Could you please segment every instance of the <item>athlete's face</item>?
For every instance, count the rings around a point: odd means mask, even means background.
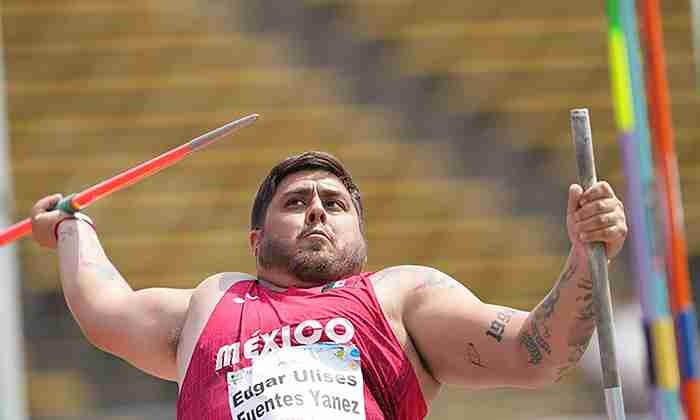
[[[299,281],[307,285],[321,284],[340,279],[360,272],[366,261],[366,244],[360,227],[359,216],[354,206],[349,193],[341,181],[333,175],[324,171],[301,171],[287,176],[279,186],[268,208],[263,229],[252,231],[251,242],[257,257],[258,271],[279,271],[292,275]]]

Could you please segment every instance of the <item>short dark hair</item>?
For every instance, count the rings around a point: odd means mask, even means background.
[[[319,170],[326,171],[338,177],[348,191],[359,217],[360,227],[363,227],[363,210],[361,196],[359,189],[352,179],[350,174],[339,159],[328,153],[317,151],[310,151],[298,155],[290,156],[273,167],[268,175],[261,184],[255,197],[251,215],[251,229],[259,229],[263,227],[268,207],[277,189],[281,183],[288,175],[305,170]]]

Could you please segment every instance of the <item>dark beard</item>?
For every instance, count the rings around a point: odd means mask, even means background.
[[[324,284],[346,278],[360,273],[366,261],[367,255],[366,244],[364,240],[355,246],[338,250],[334,248],[326,248],[317,243],[304,243],[301,248],[294,249],[295,247],[282,241],[273,239],[264,234],[263,236],[258,257],[258,264],[262,267],[268,269],[279,269],[290,273],[303,282],[317,285]]]

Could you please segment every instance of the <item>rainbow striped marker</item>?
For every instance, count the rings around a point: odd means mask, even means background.
[[[228,123],[218,128],[204,134],[184,144],[168,151],[150,160],[140,164],[93,186],[81,192],[68,195],[57,204],[56,208],[71,214],[89,206],[96,201],[115,192],[138,182],[180,161],[191,154],[204,148],[240,128],[250,125],[258,119],[259,114],[252,114]],[[0,232],[0,247],[31,233],[31,220],[27,218]]]
[[[658,199],[650,143],[646,95],[639,37],[637,32],[636,5],[635,0],[608,0],[610,67],[616,125],[621,134],[619,138],[627,187],[628,214],[630,219],[631,232],[632,260],[642,311],[642,321],[647,342],[649,378],[654,419],[673,420],[685,419],[679,395],[680,380],[674,326],[669,306],[669,293],[657,233],[657,208]]]
[[[647,42],[646,59],[648,71],[648,92],[650,125],[657,164],[656,172],[660,183],[660,204],[663,211],[665,252],[665,258],[668,275],[668,288],[676,335],[680,365],[682,399],[688,420],[700,420],[700,361],[697,351],[698,340],[697,323],[691,288],[684,223],[684,213],[682,204],[678,165],[672,121],[670,91],[666,71],[666,64],[660,2],[656,0],[643,0],[641,4],[641,17]]]

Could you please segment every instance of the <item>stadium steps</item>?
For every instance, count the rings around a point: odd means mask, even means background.
[[[409,85],[430,79],[433,91],[418,112],[438,126],[460,118],[484,117],[486,126],[464,124],[465,131],[458,130],[450,137],[452,143],[468,149],[494,142],[487,134],[495,130],[512,149],[526,156],[541,156],[552,177],[571,181],[574,177],[568,110],[574,107],[588,107],[591,111],[599,175],[611,181],[623,197],[625,185],[609,87],[606,10],[599,6],[573,9],[564,4],[553,2],[524,3],[510,0],[494,3],[474,1],[447,1],[439,5],[411,0],[368,1],[305,0],[310,8],[330,8],[340,28],[349,28],[356,37],[384,52],[381,68],[391,69],[393,79]],[[699,103],[693,62],[689,4],[676,0],[661,3],[674,127],[686,209],[686,220],[691,254],[700,252],[697,223],[697,149],[694,145],[700,133],[695,122]],[[405,107],[410,119],[414,115],[410,107]],[[454,116],[440,119],[440,115]]]
[[[79,372],[72,370],[53,370],[49,371],[32,371],[27,378],[29,390],[38,390],[38,392],[29,392],[28,397],[28,404],[33,416],[44,416],[48,417],[59,416],[75,416],[84,412],[85,408],[90,406],[92,397],[89,386]]]
[[[330,73],[288,64],[289,45],[284,42],[206,26],[211,17],[191,20],[192,11],[165,2],[6,2],[3,7],[9,98],[12,170],[15,181],[15,214],[19,220],[38,197],[53,191],[77,191],[245,113],[258,112],[263,116],[256,125],[156,177],[96,205],[89,212],[95,219],[111,258],[134,287],[193,287],[213,271],[254,271],[246,242],[250,204],[258,183],[280,158],[310,148],[329,150],[344,158],[365,191],[373,227],[398,217],[382,205],[386,196],[399,208],[405,224],[381,235],[413,230],[414,244],[428,243],[443,226],[420,230],[424,217],[446,218],[430,194],[438,191],[446,197],[458,195],[475,216],[504,200],[485,185],[447,184],[442,176],[440,159],[433,148],[401,144],[390,113],[377,107],[349,104],[337,93],[343,89]],[[28,389],[33,415],[74,416],[98,404],[113,404],[114,398],[130,398],[132,403],[162,398],[155,384],[120,373],[126,367],[99,359],[74,372],[45,373],[34,363]],[[52,298],[63,311],[49,314],[36,307],[42,317],[67,319],[71,316],[63,304],[53,254],[26,240],[19,243],[24,284],[30,303],[44,304]],[[66,345],[63,338],[38,340],[45,325],[30,333],[29,357],[43,360],[44,354],[37,349],[51,349],[52,358],[70,361],[75,345]],[[417,244],[412,251],[419,262],[422,252]],[[378,266],[389,252],[377,253]],[[422,175],[442,180],[433,184]],[[476,236],[482,231],[472,228],[469,232]],[[100,375],[110,374],[108,382]]]
[[[400,127],[394,126],[391,112],[375,106],[348,103],[340,93],[344,87],[332,71],[291,64],[287,58],[289,45],[285,40],[233,31],[221,24],[197,30],[185,26],[186,16],[177,5],[158,6],[157,1],[127,13],[127,7],[72,1],[58,20],[56,5],[9,3],[6,12],[8,68],[11,118],[13,174],[18,181],[15,213],[23,216],[36,198],[50,191],[77,191],[181,143],[236,116],[259,111],[263,118],[253,127],[236,134],[230,143],[220,144],[150,180],[90,209],[116,264],[136,288],[158,285],[192,287],[212,271],[252,269],[246,243],[250,200],[269,167],[283,157],[306,148],[325,149],[342,156],[367,194],[369,225],[382,226],[400,215],[405,221],[392,229],[367,228],[376,246],[376,265],[385,264],[399,241],[382,240],[384,235],[414,234],[410,260],[428,262],[433,237],[444,237],[449,225],[421,227],[427,218],[457,220],[466,214],[442,209],[456,196],[474,219],[473,226],[454,229],[469,235],[470,248],[491,248],[485,237],[493,231],[478,229],[485,214],[506,214],[509,196],[486,182],[472,183],[451,179],[449,187],[425,181],[419,190],[413,179],[444,179],[444,156],[433,146],[399,142]],[[28,242],[21,244],[28,287],[38,291],[56,290],[56,269],[38,264],[47,254]],[[105,20],[103,14],[113,10],[122,26]],[[546,244],[534,237],[528,253]],[[389,194],[397,212],[383,205]],[[42,28],[39,35],[26,32],[26,27]],[[444,200],[429,196],[437,192],[444,195]],[[206,223],[211,221],[226,221],[224,226]],[[464,261],[464,254],[454,254],[455,259]],[[128,24],[129,32],[119,28]],[[204,23],[202,18],[189,23]]]

